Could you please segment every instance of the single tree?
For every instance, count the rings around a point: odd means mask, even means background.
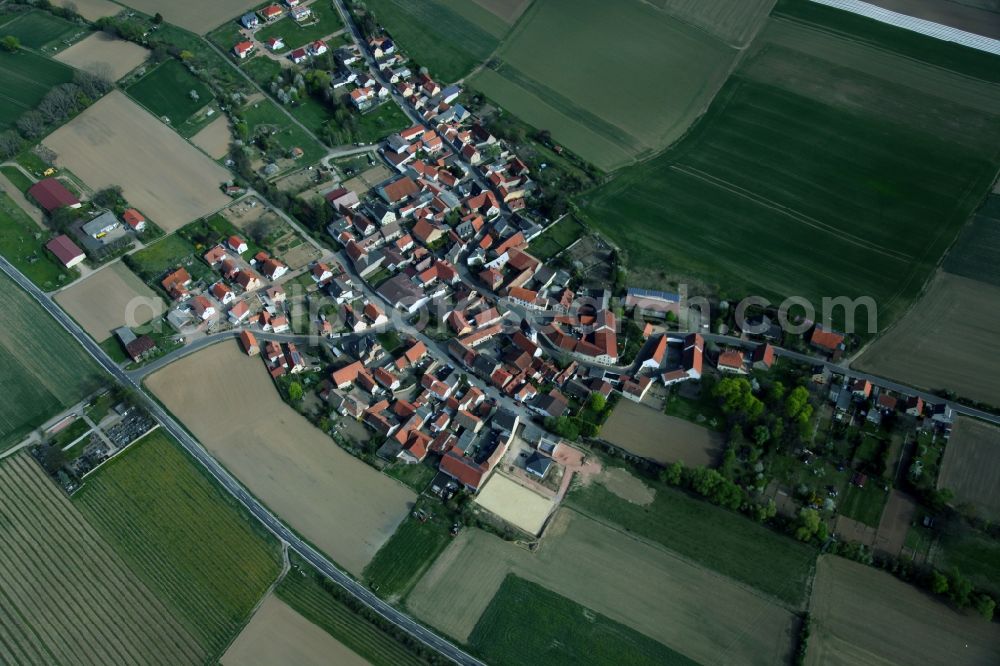
[[[18,51],[21,46],[19,39],[15,36],[11,35],[7,35],[0,40],[0,45],[4,50],[12,53]]]

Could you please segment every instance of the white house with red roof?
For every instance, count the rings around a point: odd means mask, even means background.
[[[233,47],[233,51],[236,56],[241,59],[245,59],[254,49],[254,43],[250,41],[240,41]]]
[[[285,43],[281,37],[272,37],[266,41],[266,47],[273,52],[281,50],[285,48]]]
[[[328,52],[328,48],[326,43],[322,40],[317,40],[310,44],[307,48],[309,53],[313,56],[318,56]]]

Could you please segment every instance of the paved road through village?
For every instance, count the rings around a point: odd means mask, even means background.
[[[0,256],[0,269],[28,293],[81,344],[94,359],[121,384],[136,391],[153,417],[193,456],[210,472],[226,491],[240,501],[265,527],[326,576],[383,617],[429,647],[458,664],[481,665],[481,662],[382,600],[363,585],[356,581],[293,532],[257,500],[176,421],[173,417],[145,392],[142,386],[117,365],[60,307],[5,259]]]

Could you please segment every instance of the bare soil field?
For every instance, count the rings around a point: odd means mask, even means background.
[[[592,477],[587,481],[596,480],[615,495],[632,503],[644,506],[652,503],[655,497],[655,491],[646,485],[639,479],[623,468],[617,467],[610,467],[603,470],[596,478]]]
[[[908,496],[897,490],[892,490],[882,515],[877,532],[874,548],[884,551],[894,556],[899,555],[905,545],[906,537],[917,508],[915,502]]]
[[[282,253],[282,258],[292,271],[297,270],[306,266],[317,260],[321,257],[321,253],[313,246],[307,242],[303,242],[290,248]]]
[[[295,664],[299,666],[321,666],[325,664],[334,664],[346,666],[363,666],[369,663],[283,602],[272,595],[266,598],[244,629],[222,657],[221,663],[226,666],[281,666],[287,664]]]
[[[851,367],[929,390],[947,388],[964,397],[995,403],[1000,393],[1000,340],[995,333],[1000,327],[1000,287],[939,271],[925,294],[899,322],[861,354]]]
[[[532,1],[533,0],[473,0],[476,4],[485,9],[502,20],[509,25],[513,25]]]
[[[198,34],[204,34],[261,3],[250,0],[175,0],[166,4],[160,0],[126,0],[123,4],[150,15],[160,12],[166,21],[184,28]]]
[[[58,155],[57,163],[67,168],[94,190],[113,185],[121,186],[126,199],[166,232],[171,232],[226,205],[229,199],[220,189],[220,184],[230,179],[229,172],[209,159],[167,126],[156,119],[116,89],[68,123],[44,139],[44,144]]]
[[[405,516],[416,497],[412,491],[351,456],[281,400],[260,358],[246,357],[235,342],[226,341],[185,357],[150,376],[145,382],[169,410],[180,419],[217,459],[281,518],[357,577]]]
[[[228,120],[224,115],[220,116],[191,137],[191,142],[206,153],[213,159],[217,160],[225,157],[229,150],[229,145],[233,138],[229,126]]]
[[[601,438],[634,454],[665,464],[681,461],[687,466],[709,466],[714,465],[722,443],[721,435],[692,422],[665,414],[629,400],[621,400],[602,428],[600,434]]]
[[[90,275],[57,294],[55,299],[96,341],[101,342],[111,337],[113,329],[124,325],[131,327],[139,326],[163,314],[166,308],[162,299],[158,296],[121,262],[117,262]]]
[[[959,417],[955,423],[944,456],[938,480],[938,487],[950,489],[954,494],[953,504],[971,503],[975,506],[978,514],[990,520],[1000,520],[1000,428],[966,417]]]
[[[109,664],[114,663],[173,664],[206,662],[209,658],[162,601],[151,592],[26,452],[0,461],[0,575],[0,656],[4,663],[31,664]]]
[[[131,42],[115,38],[100,30],[56,55],[55,59],[73,67],[100,75],[107,75],[116,81],[143,63],[150,52],[143,47]]]
[[[95,21],[100,18],[107,16],[114,16],[123,9],[121,6],[109,0],[64,0],[59,4],[66,6],[71,4],[75,6],[78,13],[89,21]]]
[[[819,557],[810,606],[813,625],[805,663],[812,665],[856,666],[876,664],[950,664],[954,666],[1000,663],[1000,628],[971,612],[960,613],[912,586],[896,579],[885,572],[831,555]]]
[[[961,0],[864,0],[871,4],[910,16],[953,27],[965,31],[1000,40],[1000,12],[979,8]]]
[[[544,497],[504,475],[498,473],[493,475],[475,499],[476,503],[517,527],[536,536],[540,533],[545,522],[555,505],[551,499]]]
[[[345,182],[343,186],[361,196],[364,195],[369,189],[387,179],[391,174],[385,165],[378,165],[361,173],[357,176]]]
[[[789,659],[793,618],[790,612],[731,581],[680,558],[666,550],[637,539],[564,508],[554,519],[535,554],[477,529],[465,529],[442,554],[408,597],[407,606],[420,618],[462,642],[466,640],[507,574],[512,572],[628,626],[701,663],[774,664]]]

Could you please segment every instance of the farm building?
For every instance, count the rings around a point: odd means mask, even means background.
[[[60,235],[50,241],[46,244],[46,248],[51,252],[68,268],[70,268],[82,262],[85,256],[82,250],[66,235]]]
[[[86,235],[96,239],[102,239],[119,228],[119,222],[113,213],[109,211],[105,211],[104,213],[82,225],[82,230]]]
[[[634,288],[628,288],[625,304],[626,308],[636,308],[639,314],[663,318],[669,313],[678,314],[680,295],[673,293]]]
[[[46,178],[33,185],[27,192],[39,205],[49,213],[61,207],[80,208],[82,204],[78,198],[74,195],[60,182],[54,178]]]
[[[143,232],[147,227],[147,222],[144,216],[137,210],[133,208],[129,208],[124,212],[123,217],[126,224],[133,230],[137,232]]]

